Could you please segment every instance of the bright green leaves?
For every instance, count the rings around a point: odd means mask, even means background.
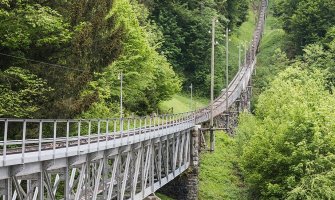
[[[300,118],[302,113],[291,113],[296,109],[291,110],[296,106],[302,111],[310,107],[315,100],[315,96],[318,92],[318,90],[323,89],[322,80],[322,76],[318,75],[317,79],[311,78],[307,71],[301,71],[295,68],[288,68],[285,73],[280,74],[278,78],[273,81],[270,88],[260,95],[258,104],[256,108],[258,116],[265,118],[268,117],[273,117],[274,119],[281,116],[291,116],[294,121],[295,114],[299,114]],[[306,87],[313,86],[320,84],[320,86],[315,88],[310,87],[310,90],[306,91]],[[304,102],[306,103],[299,103]]]
[[[9,7],[9,0],[0,0],[0,5],[3,6]]]
[[[145,107],[156,106],[160,101],[165,99],[176,92],[179,88],[178,80],[173,72],[171,67],[165,58],[157,53],[154,47],[150,46],[150,40],[147,36],[144,28],[140,26],[137,16],[134,11],[134,8],[139,8],[134,1],[133,6],[128,0],[123,0],[115,2],[112,11],[112,15],[116,22],[117,26],[122,26],[125,31],[125,35],[122,41],[123,50],[121,56],[109,67],[116,72],[122,69],[125,74],[125,85],[127,86],[125,102],[134,111],[142,108],[137,106],[144,103]],[[146,12],[146,9],[141,11]]]
[[[12,67],[0,73],[0,91],[1,95],[0,102],[0,117],[17,117],[22,118],[27,117],[31,117],[33,113],[39,110],[39,104],[47,100],[47,93],[51,91],[51,88],[47,87],[45,80],[39,78],[27,70],[21,69],[23,68]]]
[[[335,199],[334,190],[334,184],[335,178],[334,176],[335,172],[331,170],[331,172],[324,174],[319,174],[315,176],[306,177],[303,179],[301,184],[292,191],[289,193],[288,200],[301,199],[314,200],[319,199],[317,200],[328,199]]]
[[[38,47],[50,45],[58,47],[62,44],[69,42],[71,38],[71,34],[68,29],[69,25],[64,22],[61,15],[51,8],[42,6],[38,4],[28,5],[30,4],[18,4],[17,7],[9,11],[1,10],[0,15],[1,20],[0,27],[0,45],[12,49],[25,49],[33,47]]]
[[[325,83],[328,89],[331,91],[335,85],[335,53],[334,55],[335,49],[335,45],[330,45],[335,42],[335,38],[328,46],[329,46],[326,51],[322,46],[318,44],[315,44],[309,45],[303,50],[304,52],[302,59],[305,67],[310,70],[317,69],[323,70],[325,74]]]
[[[0,66],[4,70],[13,66],[28,69],[31,75],[36,74],[36,77],[43,77],[54,90],[48,93],[50,100],[39,105],[40,109],[32,109],[30,117],[71,118],[81,115],[85,117],[113,117],[118,111],[120,95],[120,81],[117,75],[123,70],[124,78],[123,92],[125,109],[131,112],[138,111],[140,115],[156,110],[158,102],[168,98],[180,89],[180,82],[165,57],[156,51],[161,46],[162,35],[158,26],[147,18],[149,14],[144,5],[124,0],[117,1],[101,0],[88,1],[82,0],[60,1],[44,1],[43,3],[35,1],[13,1],[1,0],[0,5],[0,52],[24,58],[22,59],[5,57],[1,58]],[[57,64],[51,68],[45,63]],[[20,85],[20,91],[26,88]],[[31,60],[37,60],[42,62],[31,62]],[[60,65],[65,66],[65,68],[55,66]],[[17,104],[18,108],[24,104]]]
[[[100,101],[111,102],[117,105],[120,97],[120,81],[117,76],[122,70],[123,76],[123,102],[125,107],[132,112],[139,114],[144,114],[148,112],[152,112],[157,106],[160,101],[168,99],[173,94],[177,92],[180,88],[180,83],[167,60],[161,55],[156,52],[156,47],[152,46],[155,40],[160,37],[159,33],[155,35],[155,30],[151,30],[156,26],[147,23],[145,17],[148,10],[134,2],[131,3],[127,0],[120,0],[113,3],[112,9],[105,20],[113,20],[115,24],[112,31],[122,30],[123,32],[120,42],[121,46],[120,55],[101,73],[96,76],[95,80],[91,82],[89,90],[98,90]],[[141,21],[144,26],[140,26]],[[154,35],[153,39],[149,37]],[[142,12],[134,12],[139,10]]]
[[[295,67],[289,68],[283,72],[273,81],[268,89],[260,95],[256,109],[256,118],[246,117],[242,117],[238,134],[242,133],[239,140],[243,145],[243,149],[241,159],[241,164],[245,174],[247,182],[249,182],[253,191],[260,195],[260,199],[267,199],[276,198],[281,199],[285,198],[294,199],[324,199],[333,193],[329,193],[329,187],[334,187],[327,184],[334,178],[325,174],[331,174],[335,164],[332,160],[335,156],[335,108],[330,105],[335,105],[335,98],[324,89],[323,74],[316,70],[314,72],[305,70],[299,67],[301,63],[297,62]],[[245,127],[252,126],[252,132],[247,135]]]

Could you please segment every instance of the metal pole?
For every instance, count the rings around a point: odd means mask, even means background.
[[[229,99],[229,95],[228,94],[229,90],[228,86],[229,88],[229,76],[228,78],[229,72],[228,73],[229,67],[229,30],[228,25],[227,23],[226,34],[226,111],[227,117],[226,115],[227,123],[226,121],[227,133],[229,130],[229,101],[228,103]]]
[[[252,56],[253,47],[252,49],[253,45],[253,39],[250,45],[249,55],[249,59],[250,63],[248,64],[251,64],[253,59]]]
[[[215,23],[216,19],[215,16],[212,20],[212,43],[211,60],[211,104],[210,121],[210,151],[214,151],[214,140],[213,123],[213,111],[214,93],[214,59],[215,51],[214,53],[215,43]]]
[[[193,108],[193,85],[191,82],[190,88],[191,96],[190,109],[192,112]]]
[[[241,68],[241,47],[240,43],[238,47],[239,55],[238,53],[239,65],[239,71]]]
[[[120,83],[120,118],[123,118],[123,72],[121,71],[119,75]]]
[[[228,75],[229,73],[228,74],[229,66],[229,59],[228,61],[229,57],[229,29],[227,25],[226,32],[226,112],[228,112],[228,106],[229,108],[228,99],[228,90],[229,82],[228,78],[229,79]]]
[[[213,127],[213,109],[214,93],[214,59],[215,51],[214,53],[215,43],[215,18],[213,18],[212,21],[212,43],[211,60],[211,109],[210,122],[210,126]]]
[[[8,119],[5,119],[4,132],[3,148],[3,165],[6,165],[7,147],[7,143],[8,131]]]
[[[120,85],[120,132],[123,133],[123,72],[121,71],[119,75]]]
[[[245,41],[244,45],[245,57],[244,56],[245,64],[246,66],[247,60],[247,46]]]

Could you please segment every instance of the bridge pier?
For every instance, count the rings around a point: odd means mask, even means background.
[[[170,182],[166,185],[157,191],[167,195],[179,200],[198,200],[198,188],[199,182],[198,178],[199,172],[199,134],[201,126],[197,124],[191,132],[190,149],[190,165],[188,169],[183,173]]]

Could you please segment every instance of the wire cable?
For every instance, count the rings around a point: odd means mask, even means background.
[[[67,67],[65,66],[56,64],[48,63],[41,61],[30,59],[22,57],[11,55],[3,53],[0,53],[0,55],[9,57],[18,59],[25,60],[38,63],[48,65],[53,67],[67,69],[76,71],[85,72],[85,71],[80,69]]]

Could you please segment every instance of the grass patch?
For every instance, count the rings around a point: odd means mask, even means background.
[[[235,148],[236,143],[234,138],[230,137],[223,132],[216,132],[216,145],[214,153],[205,153],[201,154],[200,163],[200,172],[199,179],[200,183],[199,192],[199,199],[205,200],[208,199],[213,199],[222,200],[226,199],[233,200],[242,200],[247,199],[247,193],[243,183],[238,175],[238,172],[236,168],[237,158]]]
[[[163,194],[159,193],[156,193],[154,194],[162,200],[174,200],[174,199]]]
[[[248,42],[246,41],[251,41],[255,27],[255,23],[256,23],[255,19],[256,16],[253,10],[250,8],[248,12],[247,21],[243,23],[233,35],[234,36],[240,41],[238,42],[244,42],[242,41]]]
[[[170,111],[172,107],[173,109],[173,113],[178,113],[187,112],[191,110],[190,105],[191,107],[191,103],[190,96],[188,96],[181,94],[177,94],[173,96],[171,100],[165,101],[160,103],[159,108],[164,112]],[[209,101],[207,99],[198,97],[193,97],[193,110],[196,109],[204,107],[207,105],[208,105]]]

